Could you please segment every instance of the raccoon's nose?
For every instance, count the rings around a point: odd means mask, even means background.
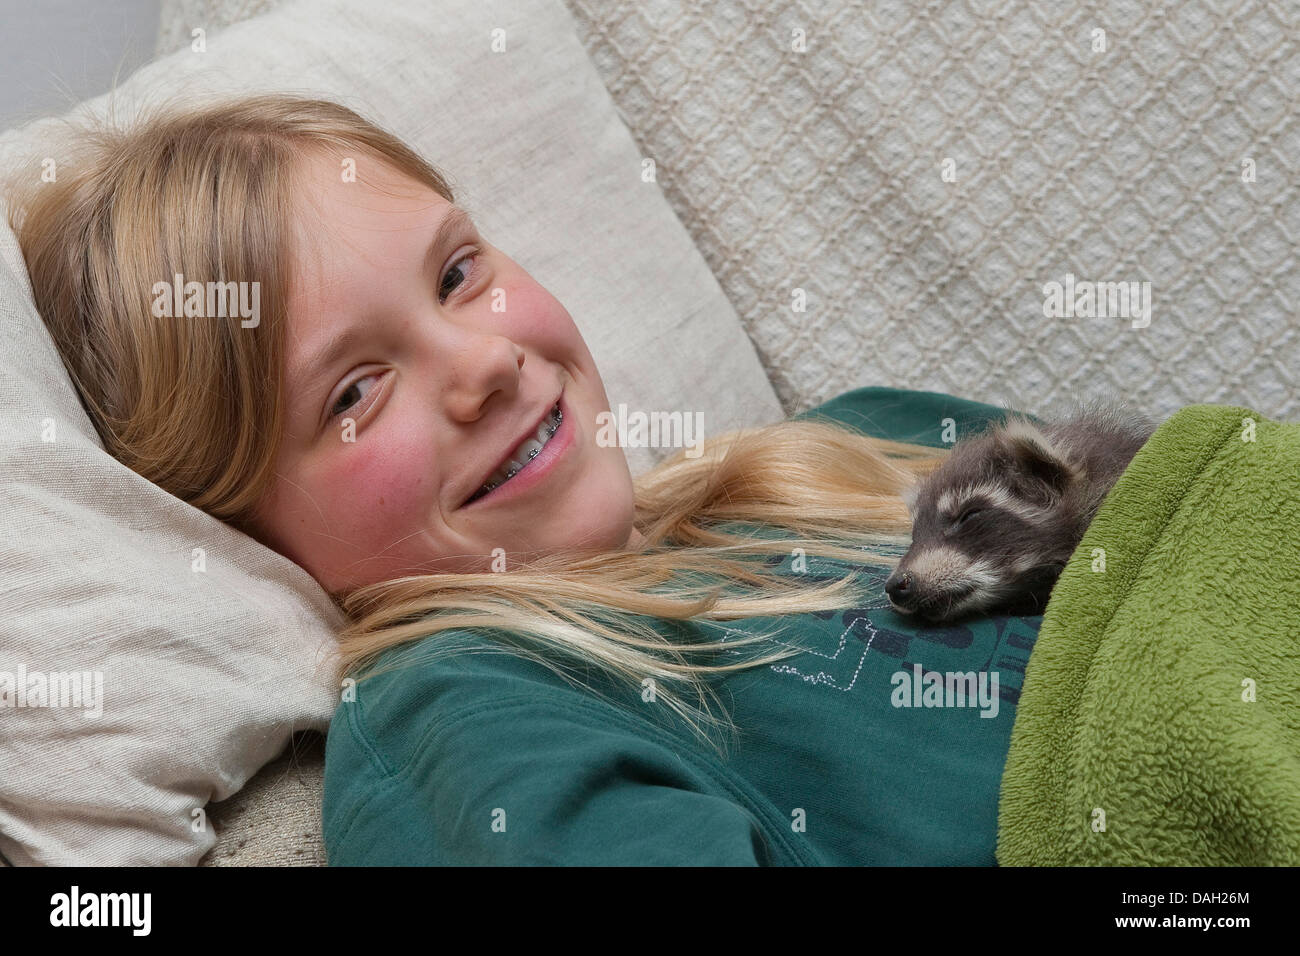
[[[885,589],[888,596],[897,604],[904,605],[914,596],[912,575],[908,571],[900,575],[894,575],[886,582]]]

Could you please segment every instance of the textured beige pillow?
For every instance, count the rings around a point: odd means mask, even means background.
[[[1069,400],[1123,395],[1160,420],[1188,403],[1244,404],[1274,418],[1300,418],[1297,303],[1300,298],[1300,4],[1293,0],[1036,0],[924,3],[913,0],[756,0],[624,2],[565,0],[593,62],[641,146],[660,163],[670,201],[735,306],[788,413],[801,411],[858,386],[884,384],[946,393],[1043,414]],[[1070,274],[1087,281],[1150,281],[1151,326],[1136,329],[1124,318],[1045,318],[1043,287]],[[259,0],[164,0],[163,35],[176,37],[169,9],[245,7]],[[806,312],[790,308],[795,286],[806,294]]]
[[[0,743],[0,850],[12,864],[194,864],[215,841],[201,808],[238,791],[253,773],[283,750],[293,730],[326,728],[336,697],[322,658],[341,620],[323,592],[299,567],[146,482],[104,454],[37,315],[14,235],[0,227],[0,495],[0,694],[5,675],[87,672],[102,679],[102,714],[89,716],[85,707],[4,706]],[[194,93],[275,90],[330,96],[391,128],[443,169],[485,233],[565,303],[590,344],[612,400],[634,409],[703,411],[707,432],[780,419],[781,408],[731,307],[654,182],[643,182],[641,157],[556,0],[520,4],[503,0],[394,0],[379,5],[317,0],[287,4],[262,17],[204,36],[206,51],[183,50],[143,68],[118,90],[116,114],[126,120],[144,97],[180,90]],[[42,121],[0,136],[0,166],[15,174],[37,176],[42,157],[61,158],[55,123]],[[641,472],[668,449],[628,449],[634,472]],[[102,114],[108,102],[103,96],[88,105]]]

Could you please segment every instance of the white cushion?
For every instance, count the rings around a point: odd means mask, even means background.
[[[67,707],[0,707],[0,851],[13,864],[194,864],[216,839],[199,810],[209,801],[225,799],[282,750],[294,729],[326,729],[337,695],[324,656],[342,619],[321,588],[296,565],[143,480],[104,453],[34,308],[16,237],[0,225],[0,622],[0,672],[88,672],[102,674],[103,714]],[[572,20],[557,0],[521,4],[500,0],[393,0],[380,4],[302,0],[206,37],[206,52],[181,51],[143,68],[118,89],[117,115],[129,118],[143,98],[179,90],[195,93],[278,90],[335,98],[396,132],[445,172],[487,239],[507,252],[565,304],[588,341],[614,405],[625,401],[631,409],[703,411],[708,433],[780,419],[782,411],[735,314],[656,184],[641,181],[642,158],[574,34]],[[41,157],[60,155],[55,125],[46,119],[0,136],[0,167],[37,176]],[[634,473],[641,472],[670,449],[628,449]],[[506,52],[490,49],[494,28],[505,30]],[[203,549],[205,571],[195,571],[195,549]],[[107,96],[88,105],[103,114]]]

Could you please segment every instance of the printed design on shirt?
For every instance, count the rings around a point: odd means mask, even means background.
[[[1018,703],[1027,662],[1037,637],[1041,616],[1028,617],[995,615],[939,626],[916,624],[893,611],[882,589],[889,570],[876,565],[853,565],[838,561],[808,558],[808,570],[798,576],[815,581],[834,581],[848,568],[865,577],[880,597],[861,606],[810,613],[819,620],[839,623],[813,634],[802,632],[798,643],[773,637],[771,642],[801,651],[802,655],[770,665],[772,671],[796,678],[806,684],[846,693],[857,686],[872,653],[893,659],[887,671],[910,670],[919,662],[925,672],[932,671],[935,659],[947,659],[952,670],[999,673],[999,698],[1011,705]],[[765,631],[790,625],[787,618],[775,617],[752,619],[751,624]],[[713,622],[725,643],[729,636],[746,636],[754,632]],[[790,558],[778,555],[766,559],[770,565],[783,565],[782,573],[795,574],[788,569]]]
[[[772,670],[778,673],[793,675],[806,682],[846,692],[852,689],[870,652],[871,636],[860,647],[851,633],[862,619],[858,618],[849,626],[840,631],[837,644],[833,650],[821,650],[806,643],[792,643],[773,636],[771,643],[799,650],[806,656],[821,659],[825,664],[804,664],[797,667],[784,662],[769,665]],[[723,633],[719,640],[725,642],[729,636],[748,637],[752,632],[731,627],[715,622],[709,622],[712,628]],[[848,675],[827,672],[823,667],[832,667],[839,662],[842,655],[844,659],[843,666],[852,666],[852,673]],[[757,618],[752,620],[767,631],[767,622],[779,622],[780,618]],[[731,651],[727,653],[738,655],[740,651]],[[812,672],[813,667],[820,668]]]

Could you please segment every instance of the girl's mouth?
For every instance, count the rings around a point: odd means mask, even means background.
[[[544,479],[554,461],[572,442],[572,427],[564,427],[566,415],[562,395],[533,434],[513,450],[507,460],[461,507],[467,507],[484,498],[502,499],[522,493],[534,484]]]

